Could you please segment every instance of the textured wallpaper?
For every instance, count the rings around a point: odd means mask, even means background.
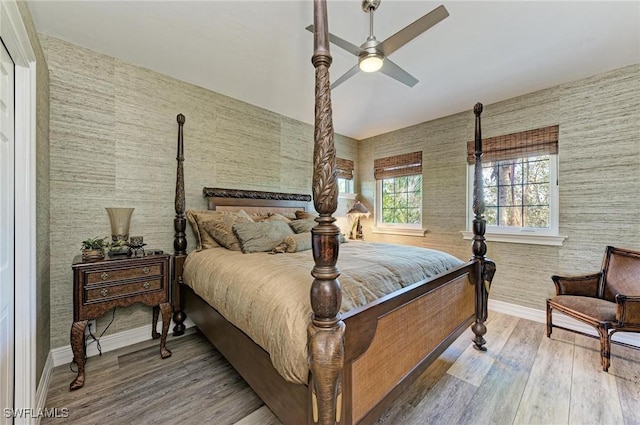
[[[312,126],[81,47],[51,37],[41,36],[50,72],[50,132],[51,348],[67,345],[72,315],[71,262],[84,237],[109,235],[109,221],[104,207],[134,207],[130,234],[144,236],[149,246],[172,252],[175,178],[176,113],[185,113],[185,176],[188,208],[206,208],[201,189],[205,186],[310,193],[312,170]],[[559,124],[560,232],[569,238],[559,247],[489,242],[488,256],[499,264],[491,298],[543,310],[545,300],[553,291],[550,274],[598,270],[607,243],[640,250],[640,197],[628,195],[640,193],[640,65],[635,65],[486,106],[483,115],[483,136],[489,137]],[[423,221],[428,232],[424,238],[370,234],[371,218],[364,225],[366,239],[390,241],[441,249],[465,259],[471,256],[471,241],[463,240],[460,231],[466,228],[466,141],[473,139],[474,119],[470,104],[469,111],[356,142],[344,137],[336,136],[338,156],[355,160],[355,188],[372,212],[375,201],[374,158],[422,149],[424,170]],[[119,309],[111,333],[149,324],[151,315],[148,306]],[[109,320],[104,316],[98,323],[100,332]],[[188,231],[190,247],[194,240]]]
[[[482,120],[483,137],[490,137],[558,124],[559,132],[560,233],[567,237],[562,247],[488,242],[488,256],[496,262],[498,268],[490,298],[541,310],[545,308],[545,300],[555,289],[549,277],[553,274],[599,271],[606,244],[640,250],[640,105],[640,64],[627,67],[493,104],[485,104]],[[465,259],[471,258],[471,241],[463,240],[460,231],[466,229],[466,142],[474,138],[474,116],[470,106],[469,111],[367,139],[359,142],[358,163],[359,190],[370,209],[375,205],[375,181],[373,175],[374,158],[419,150],[423,150],[423,225],[429,230],[425,237],[407,237],[372,234],[370,228],[375,219],[368,219],[364,234],[368,240],[390,241],[441,249]]]
[[[68,345],[73,308],[71,261],[80,251],[80,242],[87,237],[110,235],[110,226],[105,207],[133,207],[130,235],[143,235],[148,247],[173,252],[173,230],[177,127],[176,115],[181,112],[187,117],[184,129],[186,198],[187,208],[207,208],[201,191],[204,186],[303,193],[311,193],[313,136],[312,126],[248,104],[57,39],[41,35],[46,52],[51,81],[51,348]],[[115,322],[109,329],[109,333],[146,325],[151,322],[151,308],[141,305],[117,310]],[[337,135],[336,145],[338,156],[356,160],[357,141]],[[98,321],[98,333],[108,324],[109,314]],[[190,247],[194,246],[190,228],[187,232]]]

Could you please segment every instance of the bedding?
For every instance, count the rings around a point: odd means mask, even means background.
[[[313,279],[309,272],[313,267],[312,251],[308,250],[292,253],[273,255],[269,253],[244,254],[224,249],[192,251],[184,262],[184,282],[228,320],[243,331],[269,353],[274,367],[287,382],[306,383],[308,375],[307,350],[307,328],[312,312],[309,302],[309,292]],[[364,305],[404,287],[431,277],[463,264],[461,260],[443,252],[416,247],[362,242],[342,245],[338,265],[341,272],[340,281],[342,288],[342,313]]]
[[[233,231],[239,240],[241,249],[244,254],[270,251],[275,247],[283,242],[286,237],[293,234],[293,232],[287,223],[277,220],[274,221],[252,222],[237,224],[233,224]]]
[[[299,219],[290,222],[289,224],[295,233],[303,233],[310,232],[312,228],[316,226],[317,224],[314,219]]]
[[[231,245],[238,242],[232,233],[229,237],[227,233],[231,231],[231,227],[236,221],[241,222],[253,221],[249,215],[242,210],[236,211],[189,210],[185,212],[186,217],[189,222],[196,240],[196,251],[220,247],[221,245],[216,239],[216,237],[224,239],[227,244]],[[230,249],[240,250],[239,245]],[[218,229],[223,232],[217,234]],[[206,226],[209,230],[205,229]]]

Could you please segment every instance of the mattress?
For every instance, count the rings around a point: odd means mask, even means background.
[[[308,376],[307,351],[307,329],[312,313],[310,305],[310,290],[313,278],[310,274],[314,264],[311,250],[294,253],[279,254],[261,253],[244,254],[222,248],[214,248],[188,254],[184,268],[184,282],[222,315],[268,352],[275,369],[288,381],[294,383],[306,383]],[[402,245],[371,243],[358,241],[341,244],[338,264],[341,274],[339,278],[342,288],[342,313],[365,305],[385,295],[463,264],[460,259],[440,251]]]

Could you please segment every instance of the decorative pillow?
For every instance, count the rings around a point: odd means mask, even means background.
[[[189,222],[196,240],[196,251],[199,251],[220,246],[201,226],[199,222],[223,215],[228,215],[228,212],[224,212],[208,210],[186,210],[185,215]]]
[[[268,220],[269,216],[269,214],[267,213],[260,213],[256,214],[249,214],[249,215],[255,223],[256,222],[260,222]]]
[[[312,248],[312,242],[311,233],[310,232],[306,233],[303,233],[291,235],[284,238],[283,242],[286,246],[286,252],[291,253],[309,250]]]
[[[240,251],[241,249],[239,242],[233,231],[233,225],[237,223],[253,223],[252,219],[242,210],[232,212],[227,212],[227,214],[222,214],[218,216],[211,216],[202,221],[201,226],[206,234],[210,236],[216,243],[230,250],[236,251]],[[205,249],[203,243],[203,249]]]
[[[313,219],[318,216],[317,215],[317,214],[306,211],[300,210],[296,210],[298,211],[295,211],[296,218],[299,220],[304,219]]]
[[[234,224],[232,229],[240,242],[240,247],[243,253],[264,252],[270,251],[275,247],[283,242],[284,238],[293,234],[291,229],[288,224],[281,221],[270,221],[272,222],[246,223]]]
[[[284,239],[282,243],[273,248],[271,252],[272,254],[285,253],[290,253],[303,251],[307,250],[312,249],[312,237],[311,232],[306,232],[288,236]],[[339,234],[339,243],[346,243],[349,241],[341,234]]]
[[[269,213],[268,217],[263,221],[270,221],[268,222],[275,221],[281,221],[285,223],[290,223],[292,220],[283,215],[282,215],[278,213]]]
[[[289,225],[295,233],[301,233],[310,232],[313,227],[317,224],[314,219],[300,219],[298,220],[294,220],[289,223]]]

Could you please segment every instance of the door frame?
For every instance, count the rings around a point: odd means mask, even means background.
[[[15,0],[2,0],[0,6],[0,29],[3,40],[15,63],[15,212],[15,226],[16,232],[14,256],[15,260],[15,320],[14,407],[19,408],[35,408],[36,382],[35,370],[36,344],[36,191],[36,59],[30,40],[17,4]],[[22,417],[15,420],[15,424],[30,423],[32,418]]]

